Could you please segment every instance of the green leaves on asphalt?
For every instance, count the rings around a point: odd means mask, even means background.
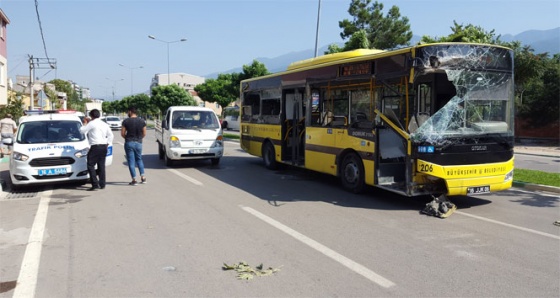
[[[268,276],[273,274],[279,271],[279,268],[274,268],[270,267],[266,269],[263,269],[264,267],[262,263],[254,268],[253,268],[243,261],[232,265],[224,263],[222,267],[223,271],[230,270],[235,270],[237,273],[237,278],[241,280],[250,280],[257,276]]]

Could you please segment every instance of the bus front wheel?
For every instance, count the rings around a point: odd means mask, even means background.
[[[266,142],[263,146],[262,152],[262,156],[264,164],[267,169],[273,170],[277,169],[278,165],[275,158],[275,151],[274,147],[271,142]]]
[[[363,191],[364,187],[364,169],[363,164],[360,158],[355,153],[350,153],[345,156],[341,165],[340,177],[342,185],[345,189],[354,193],[359,193]]]

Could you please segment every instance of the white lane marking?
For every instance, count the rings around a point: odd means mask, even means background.
[[[469,217],[492,223],[512,228],[531,233],[551,238],[555,239],[560,240],[560,236],[542,232],[535,230],[522,227],[498,221],[483,217],[466,213],[459,211],[455,211],[455,213],[463,215]]]
[[[271,218],[249,207],[239,206],[245,211],[253,215],[280,230],[293,237],[303,243],[320,252],[350,269],[351,270],[363,276],[373,282],[385,288],[391,287],[395,285],[393,282],[383,277],[360,264],[334,251],[314,240],[294,230]]]
[[[34,297],[37,283],[37,279],[43,243],[44,234],[50,200],[53,191],[49,190],[42,193],[37,212],[35,216],[23,259],[13,296],[14,298],[27,297]]]
[[[178,171],[173,169],[167,169],[171,172],[177,175],[182,178],[187,180],[192,183],[199,186],[203,185],[203,183],[193,178]]]

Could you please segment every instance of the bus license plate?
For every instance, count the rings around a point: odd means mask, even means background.
[[[67,169],[65,168],[52,168],[48,169],[42,169],[38,170],[38,175],[41,176],[63,175],[66,174],[67,174]]]
[[[485,186],[471,187],[467,188],[467,194],[474,194],[489,193],[490,191],[490,186],[488,185],[489,186]]]

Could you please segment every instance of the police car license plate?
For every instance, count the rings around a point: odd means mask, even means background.
[[[63,175],[67,173],[67,169],[65,168],[51,168],[49,169],[42,169],[38,170],[38,175],[41,176],[46,176],[59,175]]]
[[[489,193],[490,191],[490,186],[489,185],[485,186],[471,187],[467,188],[467,194],[472,194]]]

